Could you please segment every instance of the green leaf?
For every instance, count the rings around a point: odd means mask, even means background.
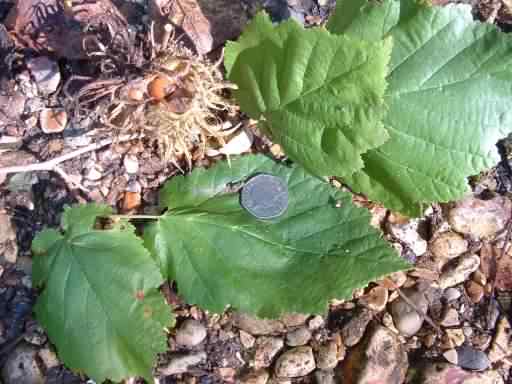
[[[450,201],[462,197],[468,189],[466,178],[494,165],[498,159],[495,143],[509,133],[512,125],[512,41],[510,37],[498,31],[494,26],[473,21],[470,7],[463,5],[449,5],[445,7],[429,7],[403,0],[399,2],[389,0],[382,5],[365,6],[362,10],[381,7],[379,11],[373,10],[372,14],[385,15],[384,9],[393,8],[393,14],[401,13],[396,25],[386,24],[384,36],[392,36],[394,44],[385,99],[389,109],[384,121],[391,138],[382,146],[364,154],[365,169],[345,179],[355,191],[361,192],[391,208],[412,216],[421,215],[424,205],[436,201]],[[363,38],[364,22],[371,28],[376,24],[384,24],[366,16],[367,10],[354,17],[356,26],[347,25],[335,31]],[[344,7],[352,7],[351,1],[338,1],[337,15]]]
[[[168,213],[144,231],[145,244],[159,261],[164,275],[177,281],[179,291],[187,301],[219,313],[229,304],[240,310],[248,311],[260,316],[275,317],[284,312],[323,313],[327,307],[327,301],[332,298],[349,299],[354,289],[364,286],[370,281],[408,266],[369,224],[369,212],[353,206],[350,194],[337,190],[307,173],[298,166],[288,167],[261,156],[249,156],[231,160],[231,167],[226,163],[219,164],[208,170],[195,170],[187,177],[176,177],[169,181],[162,192],[161,201],[173,202]],[[258,173],[270,173],[283,179],[289,187],[289,207],[284,215],[274,220],[264,221],[255,219],[240,206],[239,196],[230,183],[239,183]]]
[[[256,46],[261,43],[261,41],[268,38],[272,39],[274,36],[274,28],[271,20],[265,12],[259,12],[244,29],[244,32],[236,42],[232,41],[227,42],[224,54],[224,64],[228,77],[238,56],[243,50]]]
[[[60,358],[70,368],[84,372],[99,383],[107,379],[118,381],[131,376],[144,376],[148,381],[152,379],[151,371],[155,355],[166,350],[165,326],[173,324],[171,314],[158,290],[163,278],[153,260],[131,228],[127,230],[118,229],[101,231],[92,229],[97,215],[104,215],[110,212],[108,207],[91,204],[66,209],[62,219],[63,235],[53,230],[46,230],[37,235],[33,243],[34,259],[34,283],[44,287],[35,307],[36,318],[47,330],[50,340],[56,345]]]
[[[342,34],[370,41],[376,41],[383,38],[390,29],[397,24],[400,14],[400,2],[397,0],[388,0],[383,3],[365,0],[338,0],[336,4],[336,9],[329,19],[327,28],[331,33],[338,34]]]
[[[270,21],[266,15],[260,15],[241,36],[240,43],[232,44],[227,48],[228,66],[230,70],[230,80],[239,85],[235,95],[243,111],[261,122],[260,126],[273,140],[281,145],[289,157],[317,176],[339,175],[346,176],[363,167],[361,154],[384,143],[388,136],[380,121],[385,112],[382,99],[386,86],[385,78],[391,47],[391,40],[372,43],[341,36],[332,35],[323,28],[314,28],[306,30],[292,19],[270,30]]]

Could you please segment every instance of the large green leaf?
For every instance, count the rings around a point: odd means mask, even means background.
[[[375,31],[374,25],[385,25],[380,36],[372,33],[371,38],[392,37],[394,45],[387,79],[389,83],[385,98],[389,110],[384,121],[391,138],[382,146],[363,155],[365,169],[345,179],[354,190],[364,193],[389,207],[411,215],[421,215],[422,206],[433,201],[447,201],[459,198],[467,191],[466,177],[494,165],[498,159],[495,143],[511,131],[512,121],[512,39],[492,26],[473,21],[470,6],[450,5],[442,8],[422,6],[410,0],[395,1],[388,0],[381,4],[376,3],[361,5],[355,13],[352,0],[338,0],[336,15],[343,15],[348,8],[354,23],[343,22],[341,16],[336,16],[329,25],[338,33],[347,33],[354,37],[369,38],[365,31],[365,23],[370,30]],[[340,28],[335,26],[337,18],[341,20]],[[390,13],[392,18],[384,19]],[[375,18],[380,15],[380,22]]]
[[[92,204],[66,209],[62,221],[64,235],[54,230],[46,230],[37,235],[33,243],[34,261],[34,282],[45,287],[38,299],[35,309],[37,319],[45,327],[52,342],[56,345],[60,358],[70,368],[84,372],[100,384],[107,378],[118,381],[130,376],[142,376],[152,381],[151,370],[155,355],[166,350],[165,326],[172,325],[173,318],[158,289],[163,279],[152,258],[129,226],[124,230],[118,229],[102,231],[92,229],[97,216],[109,215],[110,211],[107,207]]]
[[[253,118],[261,121],[261,127],[273,140],[281,145],[289,157],[317,176],[339,175],[346,176],[363,167],[361,154],[382,144],[388,136],[380,121],[385,112],[382,99],[386,86],[385,78],[391,47],[391,40],[371,42],[333,35],[323,28],[304,29],[292,19],[274,28],[266,15],[259,15],[242,35],[239,43],[231,43],[226,50],[227,66],[230,71],[230,80],[239,86],[235,94],[242,109]]]
[[[161,199],[171,209],[158,222],[150,225],[144,232],[146,245],[159,261],[164,275],[177,281],[179,291],[187,301],[220,313],[228,305],[263,316],[275,317],[284,312],[323,313],[326,309],[328,300],[334,298],[346,299],[351,297],[352,291],[379,277],[409,267],[369,224],[369,212],[353,206],[350,194],[338,190],[310,175],[298,166],[289,167],[275,163],[263,156],[248,156],[232,160],[230,168],[227,163],[219,164],[208,170],[199,169],[184,177],[176,177],[169,181],[162,192]],[[258,173],[270,173],[285,180],[289,189],[289,206],[284,216],[268,221],[256,220],[240,206],[238,193],[233,191],[235,185]]]

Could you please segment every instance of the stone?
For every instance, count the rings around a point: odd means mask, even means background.
[[[136,156],[134,155],[129,155],[129,154],[124,157],[123,162],[124,167],[126,172],[129,174],[135,174],[138,172],[139,168],[139,162]]]
[[[451,302],[456,300],[460,298],[462,294],[461,294],[460,290],[456,289],[457,288],[450,287],[445,290],[443,295],[445,299],[447,302]]]
[[[2,380],[4,384],[45,384],[45,379],[44,375],[37,362],[36,357],[37,353],[37,349],[24,343],[21,343],[13,350],[9,354],[2,369]]]
[[[240,379],[240,384],[265,384],[267,383],[269,378],[269,374],[267,370],[263,369],[258,370],[250,372],[244,376]]]
[[[281,351],[284,346],[283,339],[278,337],[262,336],[256,340],[256,348],[254,360],[254,365],[255,369],[265,368],[271,365],[276,355]]]
[[[439,278],[439,286],[443,289],[449,288],[454,286],[465,281],[473,272],[477,270],[480,264],[480,258],[476,255],[466,255],[460,257],[455,265],[451,267],[444,271]]]
[[[221,379],[223,383],[234,383],[236,374],[236,369],[231,367],[219,367],[215,369],[215,370]]]
[[[332,370],[316,370],[314,373],[314,380],[316,384],[335,384],[335,380],[334,373]]]
[[[6,262],[12,264],[16,263],[17,259],[18,251],[16,240],[16,229],[14,225],[11,220],[10,216],[4,213],[0,213],[0,264]]]
[[[338,363],[338,347],[335,341],[331,341],[319,346],[318,350],[316,354],[316,362],[317,368],[325,370],[334,369]]]
[[[103,176],[102,172],[97,167],[93,166],[88,170],[86,174],[86,178],[91,181],[96,181],[100,180]]]
[[[473,274],[471,278],[472,278],[473,281],[481,285],[481,286],[485,286],[487,283],[487,278],[483,272],[479,269],[477,269]],[[481,263],[482,265],[482,260]]]
[[[238,328],[248,333],[256,336],[263,335],[276,335],[284,332],[284,327],[283,323],[277,320],[269,319],[264,319],[258,318],[248,314],[240,312],[235,312],[232,317],[234,325]]]
[[[458,361],[458,354],[456,349],[449,349],[443,353],[443,357],[449,362],[455,365],[457,365]]]
[[[287,345],[292,347],[301,346],[307,344],[308,342],[311,338],[311,333],[310,331],[307,327],[303,326],[288,332],[286,336],[286,343]]]
[[[63,131],[66,127],[68,123],[68,117],[66,111],[62,109],[58,108],[45,108],[40,112],[39,119],[40,126],[42,131],[46,134],[59,133]]]
[[[463,344],[465,340],[465,336],[462,328],[453,328],[451,329],[445,329],[445,332],[442,337],[441,342],[441,349],[452,349],[459,346]]]
[[[177,344],[180,346],[191,348],[201,343],[205,339],[207,335],[207,331],[205,326],[200,322],[193,319],[189,319],[184,321],[178,329],[175,339]]]
[[[280,319],[285,326],[288,327],[297,327],[305,324],[310,315],[305,314],[295,313],[287,313],[283,315],[282,315]]]
[[[484,295],[484,287],[481,285],[473,281],[468,281],[465,285],[465,289],[467,294],[472,302],[476,304],[480,302],[482,299]]]
[[[420,330],[424,320],[422,316],[402,298],[400,297],[391,303],[391,312],[396,329],[402,334],[406,336],[413,336]],[[403,290],[404,295],[418,307],[424,313],[426,313],[428,309],[428,301],[423,293],[413,288]]]
[[[325,322],[322,316],[318,315],[317,315],[313,317],[308,321],[308,326],[310,330],[314,330],[318,329],[323,326]]]
[[[361,304],[372,310],[376,312],[380,312],[385,309],[386,305],[388,301],[388,291],[385,287],[379,286],[375,286],[366,294],[360,298]]]
[[[458,311],[453,308],[448,308],[443,315],[442,319],[441,320],[440,325],[444,327],[450,327],[457,326],[461,323],[460,322]]]
[[[422,238],[418,232],[420,220],[416,219],[410,219],[404,221],[400,220],[395,223],[388,222],[388,229],[392,235],[398,239],[403,243],[409,247],[416,256],[419,256],[425,253],[427,249],[427,241]]]
[[[389,290],[394,290],[398,288],[402,287],[407,280],[407,275],[405,272],[401,271],[397,271],[387,276],[383,279],[377,282],[379,285]]]
[[[494,337],[492,341],[491,347],[488,354],[489,360],[493,363],[498,362],[511,353],[512,349],[512,331],[511,326],[507,318],[503,316],[500,319],[497,324]]]
[[[34,321],[29,320],[25,326],[26,329],[23,336],[24,340],[28,343],[37,346],[43,346],[47,341],[47,337],[45,332],[43,328],[39,324]]]
[[[207,354],[203,351],[200,352],[187,354],[173,354],[170,358],[170,362],[165,366],[157,369],[160,374],[167,376],[184,373],[188,371],[190,367],[206,362],[207,358]]]
[[[243,345],[245,349],[249,349],[253,347],[255,343],[256,340],[255,337],[254,337],[248,333],[242,330],[240,330],[239,333],[240,341],[242,345]]]
[[[55,352],[54,352],[47,347],[44,348],[39,350],[38,353],[39,358],[41,359],[45,366],[47,370],[53,368],[57,367],[61,364]]]
[[[376,325],[369,329],[362,341],[351,350],[349,352],[342,365],[342,370],[343,384],[361,384],[372,383],[403,384],[408,366],[408,357],[404,347],[400,342],[397,336],[388,329],[380,325]]]
[[[342,336],[343,342],[345,346],[350,347],[356,345],[360,340],[363,336],[367,326],[370,321],[373,317],[373,315],[371,311],[365,308],[358,311],[349,321],[349,322],[344,325],[342,329]]]
[[[459,367],[448,363],[432,362],[414,368],[414,377],[411,378],[410,382],[421,384],[451,384],[455,383],[468,384],[503,384],[503,380],[499,374],[494,371],[490,371],[483,373],[470,372]]]
[[[461,235],[452,231],[447,231],[436,235],[429,243],[429,249],[436,260],[438,266],[441,267],[448,261],[461,255],[468,250],[468,241],[464,239]]]
[[[287,351],[280,356],[277,361],[275,367],[275,373],[278,377],[287,378],[301,377],[310,374],[316,367],[316,365],[313,353],[312,348],[308,346],[300,346]]]
[[[477,371],[482,371],[487,369],[490,365],[490,361],[485,353],[470,346],[465,346],[447,351],[443,355],[448,361],[465,369]]]
[[[51,60],[47,57],[41,56],[43,57],[37,57],[27,60],[27,66],[31,73],[31,74],[35,81],[40,92],[44,95],[48,95],[54,93],[57,89],[61,80],[61,76],[58,64],[55,61]]]
[[[488,238],[492,237],[498,232],[504,229],[506,224],[510,218],[510,214],[512,210],[512,202],[507,198],[503,196],[497,196],[491,199],[486,200],[482,200],[472,196],[468,197],[456,203],[454,207],[448,212],[448,221],[454,230],[460,233],[471,236],[475,238]]]

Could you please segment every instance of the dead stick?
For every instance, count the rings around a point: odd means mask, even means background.
[[[15,166],[0,168],[0,174],[21,173],[39,171],[53,171],[59,173],[56,166],[66,161],[82,155],[86,153],[100,149],[114,142],[114,139],[105,139],[68,153],[50,160],[40,163],[36,163],[20,166]],[[140,135],[136,136],[130,135],[126,135],[118,138],[115,142],[123,142],[143,137]]]

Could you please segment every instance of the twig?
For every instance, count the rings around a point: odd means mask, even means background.
[[[60,177],[74,188],[78,188],[87,192],[89,192],[75,180],[64,172],[65,171],[58,165],[66,161],[80,156],[86,153],[100,149],[114,142],[113,138],[109,138],[76,150],[50,160],[40,163],[36,163],[25,165],[5,167],[0,169],[0,174],[22,173],[29,172],[45,171],[57,173]],[[115,140],[117,142],[122,142],[144,137],[141,135],[124,135]]]
[[[159,49],[160,51],[164,51],[167,47],[170,39],[173,34],[174,30],[174,28],[172,24],[168,23],[163,26],[163,34],[161,43]]]

